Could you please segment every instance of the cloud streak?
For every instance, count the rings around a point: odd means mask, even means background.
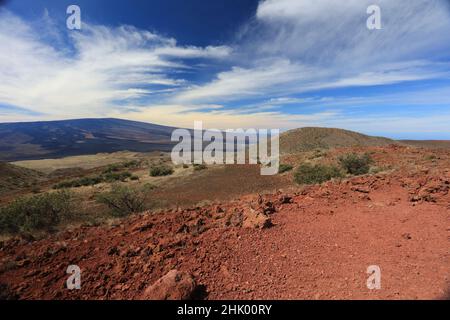
[[[192,68],[182,60],[195,58],[208,59],[220,59],[230,55],[230,48],[225,46],[200,48],[192,46],[186,47],[178,46],[175,40],[129,26],[122,26],[115,28],[85,24],[81,32],[69,32],[69,40],[73,45],[73,53],[69,52],[69,48],[56,48],[43,40],[39,30],[10,13],[3,11],[0,15],[0,102],[55,116],[63,117],[107,115],[117,104],[138,99],[150,94],[164,94],[168,88],[182,86],[186,82],[179,71]],[[46,21],[50,21],[47,15]]]
[[[191,88],[179,96],[180,99],[203,101],[222,98],[227,100],[231,98],[236,100],[263,93],[280,95],[309,92],[320,89],[365,86],[385,85],[429,79],[449,78],[449,65],[440,65],[436,63],[450,47],[447,36],[450,31],[450,16],[444,0],[412,0],[407,2],[396,0],[383,0],[377,1],[382,9],[383,30],[370,31],[366,27],[366,9],[373,1],[359,0],[340,1],[324,0],[265,0],[260,3],[256,15],[257,21],[243,32],[241,42],[240,58],[248,64],[218,74],[216,78],[208,84]]]

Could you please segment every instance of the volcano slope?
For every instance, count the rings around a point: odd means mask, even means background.
[[[188,297],[203,299],[448,299],[450,267],[450,151],[436,150],[433,157],[427,157],[428,150],[397,146],[363,148],[374,154],[378,164],[395,165],[396,169],[387,172],[345,179],[312,186],[301,186],[263,195],[253,194],[231,201],[187,209],[175,209],[157,214],[147,212],[131,217],[111,226],[83,227],[60,233],[38,241],[15,238],[2,242],[0,248],[0,281],[4,298],[35,299],[145,299],[145,290],[173,269],[191,275],[197,286]],[[74,264],[81,268],[81,290],[66,289],[67,267]],[[367,289],[367,268],[372,265],[381,267],[381,290]]]

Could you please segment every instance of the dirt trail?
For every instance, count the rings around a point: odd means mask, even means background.
[[[304,188],[292,193],[281,192],[270,195],[251,195],[234,201],[198,208],[173,210],[156,215],[149,213],[131,218],[118,225],[110,227],[87,227],[65,232],[43,240],[31,242],[18,239],[8,241],[0,245],[0,282],[10,295],[25,299],[139,299],[145,289],[171,270],[176,269],[191,274],[199,286],[195,297],[209,299],[446,299],[450,285],[450,172],[446,166],[432,171],[420,170],[413,172],[396,171],[392,173],[358,177],[349,180]],[[82,271],[82,290],[69,291],[65,287],[67,265],[78,264]],[[381,269],[381,290],[368,290],[366,268],[371,265],[378,265]],[[256,227],[247,227],[253,223]]]

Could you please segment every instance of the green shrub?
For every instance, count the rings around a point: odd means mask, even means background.
[[[14,233],[27,232],[42,230],[51,231],[62,222],[68,219],[73,215],[72,200],[72,196],[70,192],[64,190],[56,192],[18,198],[7,206],[0,209],[0,232]]]
[[[173,174],[174,170],[170,167],[166,165],[157,165],[159,166],[155,166],[150,169],[150,175],[154,177],[161,176],[165,176]]]
[[[61,182],[53,186],[54,189],[77,188],[75,187],[88,186],[95,185],[99,183],[103,182],[103,176],[87,176],[89,177],[84,177],[82,178],[64,181]]]
[[[111,211],[111,215],[115,217],[124,217],[131,214],[141,212],[145,210],[145,205],[147,190],[144,188],[140,190],[135,188],[131,188],[127,186],[119,185],[113,185],[111,191],[100,194],[95,198],[99,203],[104,204],[109,207]]]
[[[79,187],[80,186],[91,186],[103,182],[103,177],[101,176],[90,176],[88,177],[84,177],[78,180]]]
[[[189,165],[185,163],[184,165],[183,163],[183,168],[186,168],[184,169],[189,168]]]
[[[127,181],[125,180],[132,177],[132,175],[130,172],[126,171],[127,172],[113,173],[115,172],[108,173],[103,176],[103,180],[106,182]]]
[[[135,168],[139,166],[140,166],[140,161],[136,160],[133,160],[123,163],[123,167],[128,168]]]
[[[108,165],[107,168],[103,170],[104,175],[105,174],[109,173],[116,172],[120,171],[122,168],[122,166],[118,164],[110,164],[112,165]]]
[[[105,173],[101,175],[84,177],[78,179],[63,181],[53,186],[54,189],[75,188],[85,186],[91,186],[96,185],[100,183],[106,182],[110,183],[118,181],[126,181],[129,177],[130,179],[134,176],[130,172],[126,171],[127,172],[114,172],[110,171],[112,172]]]
[[[293,168],[293,166],[288,164],[280,164],[279,167],[279,171],[278,169],[279,174],[281,174],[285,172],[291,171]]]
[[[341,166],[347,173],[354,175],[360,175],[369,173],[370,165],[374,162],[368,153],[360,155],[353,153],[347,154],[342,156],[338,159]]]
[[[104,171],[103,169],[103,174],[111,173],[114,172],[118,172],[124,169],[135,168],[139,167],[141,163],[137,160],[131,160],[131,161],[120,163],[113,164],[109,165],[108,166]]]
[[[342,174],[338,167],[333,166],[321,165],[319,164],[313,165],[306,163],[299,166],[296,170],[294,174],[294,179],[296,183],[301,184],[319,184],[330,180],[334,178],[342,177]]]
[[[139,180],[139,177],[135,175],[132,175],[130,178],[130,180],[135,181]]]
[[[53,186],[53,189],[62,189],[74,187],[72,185],[72,181],[63,181],[58,183]]]
[[[195,171],[199,171],[202,170],[207,169],[207,166],[204,164],[193,164],[193,167]]]

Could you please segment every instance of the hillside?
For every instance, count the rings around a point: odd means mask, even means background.
[[[96,154],[102,152],[111,152],[127,150],[136,152],[163,151],[171,150],[170,136],[174,128],[146,123],[116,119],[80,119],[76,120],[19,123],[0,123],[0,161],[30,160],[34,159],[55,158],[76,155]]]
[[[327,128],[305,127],[288,131],[280,135],[280,151],[285,154],[292,153],[310,151],[317,149],[326,149],[338,147],[371,146],[384,146],[398,143],[395,141],[387,138],[367,136],[359,133],[341,129]]]
[[[187,206],[176,206],[163,210],[150,210],[104,224],[91,223],[50,234],[36,241],[28,235],[0,240],[0,292],[5,298],[26,299],[88,300],[97,299],[207,299],[211,300],[326,299],[338,300],[419,299],[448,299],[450,260],[448,249],[448,223],[450,216],[450,150],[434,150],[435,159],[426,158],[428,151],[400,146],[356,148],[345,152],[364,150],[371,153],[378,166],[394,168],[380,173],[334,180],[318,185],[285,187],[264,193],[250,189],[251,175],[243,176],[241,171],[230,171],[214,174],[229,180],[204,178],[213,168],[202,171],[180,168],[174,179],[181,179],[180,170],[191,170],[193,182],[168,193],[161,184],[155,192],[166,192],[166,199],[173,203],[190,194],[206,194],[210,200],[225,188],[246,190],[252,193]],[[66,285],[68,264],[78,265],[82,273],[82,290],[68,290]],[[381,268],[381,290],[370,290],[367,286],[369,265]],[[82,205],[78,205],[75,213],[80,214]],[[332,151],[324,157],[333,157]]]
[[[25,187],[30,186],[35,182],[42,178],[43,178],[43,174],[37,171],[17,166],[11,164],[5,163],[0,162],[0,194],[9,191]]]

